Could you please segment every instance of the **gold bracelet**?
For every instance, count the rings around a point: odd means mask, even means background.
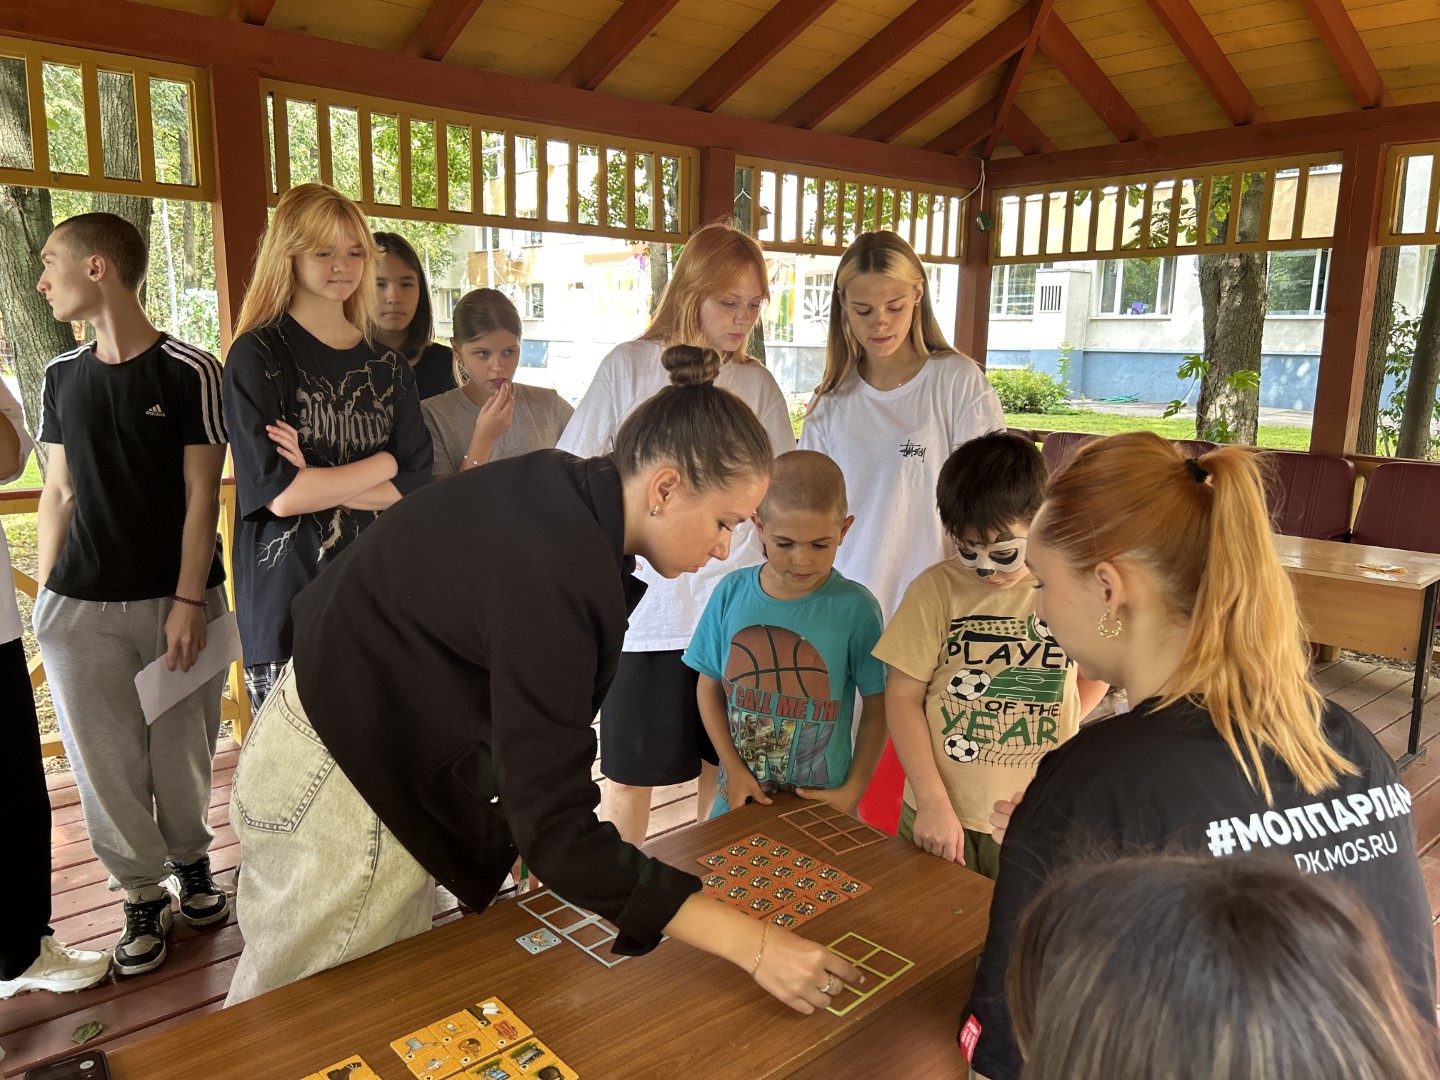
[[[768,921],[762,931],[762,939],[753,964],[749,972],[749,976],[753,978],[758,970],[763,957],[765,945],[768,938],[768,933],[770,926]]]

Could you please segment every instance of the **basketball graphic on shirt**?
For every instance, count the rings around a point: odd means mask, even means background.
[[[826,700],[831,696],[828,670],[819,652],[801,636],[786,628],[764,625],[753,625],[743,629],[732,637],[724,674],[726,683],[792,696]]]

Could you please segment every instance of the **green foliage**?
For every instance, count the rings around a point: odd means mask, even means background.
[[[1031,364],[1021,368],[994,368],[987,371],[987,377],[994,389],[1005,412],[1044,413],[1059,412],[1067,396],[1067,389],[1064,383],[1052,376],[1036,370]]]
[[[1057,380],[1064,389],[1067,398],[1074,396],[1070,381],[1072,344],[1067,341],[1061,341],[1057,361],[1058,375]]]
[[[1384,407],[1378,411],[1377,442],[1383,455],[1392,456],[1396,450],[1402,415],[1421,322],[1420,317],[1411,317],[1403,305],[1396,304],[1396,313],[1387,345],[1385,372],[1387,376],[1396,378],[1396,385]],[[1433,460],[1440,455],[1440,440],[1434,433],[1436,420],[1440,420],[1440,399],[1432,407],[1432,422],[1426,458]]]
[[[1191,380],[1185,396],[1186,400],[1209,372],[1211,364],[1200,354],[1188,354],[1182,358],[1181,364],[1177,371],[1177,378]],[[1239,433],[1233,429],[1226,418],[1222,416],[1211,423],[1199,437],[1209,441],[1223,444],[1235,442]],[[1250,369],[1242,369],[1227,376],[1226,383],[1232,389],[1238,392],[1259,392],[1261,373]],[[1173,399],[1165,408],[1161,416],[1167,419],[1175,416],[1188,406],[1185,399]]]
[[[1193,439],[1195,435],[1193,422],[1184,418],[1139,417],[1129,414],[1104,413],[1088,410],[1075,410],[1066,415],[1005,413],[1008,426],[1031,429],[1077,431],[1106,435],[1135,430],[1151,430],[1168,439]],[[1263,425],[1257,428],[1257,447],[1308,451],[1311,433],[1309,428],[1278,425]]]

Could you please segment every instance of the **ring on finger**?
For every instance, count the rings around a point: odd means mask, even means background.
[[[821,993],[831,997],[839,988],[834,986],[835,981],[833,976],[831,976],[823,988],[821,988]]]

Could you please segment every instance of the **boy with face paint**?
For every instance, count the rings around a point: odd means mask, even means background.
[[[958,555],[928,568],[912,582],[873,654],[889,666],[885,703],[891,737],[906,774],[899,834],[935,855],[961,863],[993,879],[998,872],[999,845],[989,835],[992,804],[1024,790],[1044,754],[1075,733],[1081,719],[1102,698],[1107,686],[1083,678],[1037,615],[1035,584],[1024,563],[1029,527],[1045,496],[1048,475],[1042,455],[1029,438],[1001,432],[975,438],[956,449],[943,466],[937,486],[938,511],[945,528],[957,545]]]

